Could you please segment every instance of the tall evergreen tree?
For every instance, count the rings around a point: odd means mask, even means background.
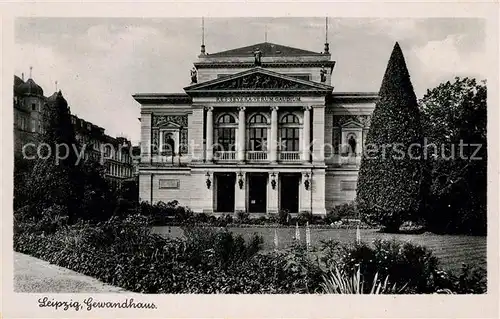
[[[396,43],[391,54],[379,93],[380,98],[377,102],[373,113],[369,131],[366,140],[359,173],[357,192],[357,202],[364,221],[380,223],[388,231],[397,231],[403,222],[417,217],[421,207],[422,183],[423,178],[422,133],[418,104],[406,65],[402,51],[398,43]]]

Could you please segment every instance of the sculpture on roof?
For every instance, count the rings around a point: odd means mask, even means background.
[[[262,53],[258,47],[255,52],[254,50],[254,58],[255,58],[254,62],[255,66],[261,66],[261,61]]]
[[[320,71],[320,78],[322,83],[326,82],[326,77],[327,71],[324,67],[323,65],[322,68]]]
[[[197,71],[195,67],[192,67],[194,68],[190,71],[191,77],[191,84],[193,84],[197,83]]]

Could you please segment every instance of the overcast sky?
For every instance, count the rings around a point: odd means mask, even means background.
[[[140,106],[130,95],[139,92],[179,92],[190,83],[189,72],[200,51],[201,18],[168,19],[82,18],[21,18],[16,20],[15,34],[16,48],[15,73],[20,76],[23,71],[26,79],[29,74],[29,65],[33,66],[33,79],[44,89],[46,97],[55,91],[55,80],[68,101],[72,113],[105,128],[108,134],[125,136],[138,143],[140,131]],[[332,81],[336,92],[359,91],[378,92],[386,65],[395,41],[399,41],[405,56],[417,97],[422,97],[426,90],[456,76],[470,76],[483,79],[487,73],[485,57],[485,21],[477,19],[379,19],[329,18],[329,38],[332,60],[337,61]],[[205,41],[208,54],[264,41],[266,25],[269,42],[321,52],[325,38],[325,18],[243,18],[233,19],[211,18],[205,20]]]

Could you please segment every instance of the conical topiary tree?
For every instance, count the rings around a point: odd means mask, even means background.
[[[372,116],[370,128],[366,140],[359,173],[357,192],[357,203],[363,220],[372,223],[380,223],[388,232],[397,231],[403,222],[416,217],[421,205],[421,191],[423,175],[423,162],[422,151],[423,137],[418,104],[406,65],[402,51],[398,43],[396,43],[389,60],[379,93],[380,98],[377,102]]]

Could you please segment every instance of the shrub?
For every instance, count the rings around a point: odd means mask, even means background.
[[[481,267],[471,267],[467,264],[463,264],[462,267],[458,273],[441,271],[438,272],[435,279],[437,288],[442,291],[448,291],[452,293],[463,294],[481,294],[487,292],[487,281],[486,270]]]
[[[340,221],[341,219],[340,213],[336,210],[335,209],[328,212],[325,218],[325,221],[330,224],[333,223]]]
[[[335,206],[332,210],[327,213],[326,220],[327,223],[334,223],[341,220],[341,219],[348,218],[357,218],[358,216],[357,208],[356,207],[355,202],[349,202],[351,203],[347,203]]]
[[[237,211],[236,214],[237,221],[240,223],[248,223],[250,219],[249,216],[251,215],[247,212],[242,210],[241,211]]]
[[[304,225],[307,223],[312,224],[313,222],[313,217],[314,219],[312,212],[308,211],[301,211],[298,216],[297,219],[297,220],[300,225]]]
[[[291,217],[289,210],[285,209],[286,210],[279,210],[278,215],[278,220],[281,225],[289,225],[290,223],[289,224]]]
[[[371,282],[377,273],[382,277],[389,276],[390,280],[399,287],[406,287],[408,292],[417,293],[431,293],[435,291],[435,285],[434,278],[438,270],[438,259],[425,247],[417,245],[407,242],[403,243],[393,240],[375,240],[373,247],[363,243],[347,246],[342,249],[340,261],[341,266],[346,272],[353,271],[356,267],[360,267],[362,275],[366,281]]]
[[[368,294],[396,294],[401,292],[405,288],[398,289],[396,285],[391,285],[389,281],[389,276],[387,276],[382,280],[379,279],[378,273],[376,273],[370,287],[366,286],[367,282],[361,276],[359,267],[351,274],[339,269],[338,267],[334,267],[329,273],[323,276],[323,281],[321,284],[321,289],[323,293],[330,294],[362,294],[368,291]]]
[[[198,213],[194,215],[194,218],[195,222],[204,223],[208,223],[210,219],[209,220],[209,216],[205,213],[201,212],[203,213]]]

